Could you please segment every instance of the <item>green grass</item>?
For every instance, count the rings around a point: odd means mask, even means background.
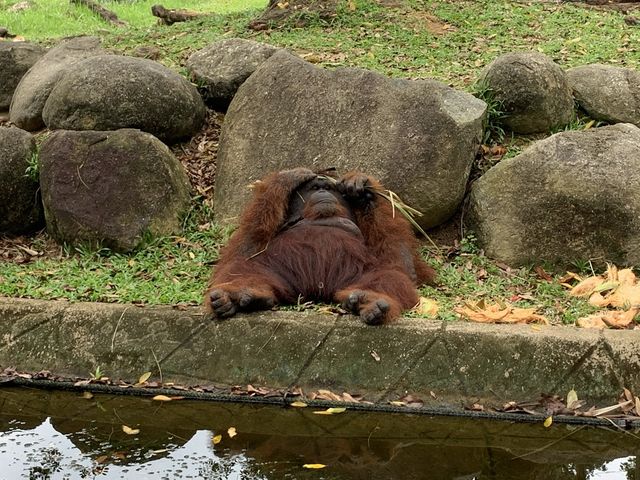
[[[106,48],[128,55],[141,46],[156,48],[162,63],[184,74],[184,62],[191,53],[221,38],[243,37],[284,47],[325,68],[351,66],[367,68],[392,77],[433,78],[460,89],[474,91],[481,70],[502,53],[534,49],[548,55],[564,68],[596,62],[640,68],[640,28],[626,25],[622,13],[590,9],[573,4],[549,2],[407,0],[401,8],[385,8],[371,0],[357,0],[355,12],[343,5],[337,18],[329,23],[317,19],[303,28],[292,25],[257,33],[245,27],[266,4],[266,0],[230,1],[199,0],[158,2],[169,8],[181,8],[217,13],[194,21],[165,26],[157,24],[149,9],[155,1],[106,1],[102,3],[129,24],[120,28],[105,23],[89,10],[65,0],[31,0],[32,8],[12,13],[8,10],[19,0],[0,0],[0,25],[29,40],[51,44],[63,36],[82,34],[100,35]],[[203,228],[211,219],[200,199],[194,199],[194,214],[188,219],[183,237],[157,239],[131,255],[66,248],[58,257],[24,263],[0,264],[0,295],[39,298],[67,298],[73,300],[137,302],[155,304],[199,303],[211,269],[227,233],[216,227]],[[470,238],[453,257],[431,256],[430,261],[438,271],[441,286],[422,290],[425,296],[436,299],[441,306],[440,318],[453,318],[453,307],[467,300],[512,300],[519,306],[535,305],[554,322],[571,322],[593,310],[585,301],[567,297],[565,289],[556,282],[542,281],[531,268],[507,270],[483,256]],[[523,137],[505,138],[495,121],[485,140],[489,143],[503,143],[507,148],[506,159],[519,153],[532,139]],[[29,246],[36,250],[44,248],[45,238],[39,235]],[[568,129],[581,129],[588,125],[588,119],[578,118]],[[493,116],[499,116],[499,105],[492,105]]]
[[[118,27],[106,23],[86,7],[70,3],[69,0],[35,0],[28,2],[34,6],[24,10],[10,11],[13,6],[23,0],[0,0],[0,24],[8,28],[10,32],[21,35],[29,40],[48,40],[60,37],[87,34],[105,35],[132,30],[142,30],[153,27],[158,19],[151,14],[151,6],[160,3],[166,8],[183,8],[200,12],[213,13],[224,15],[234,12],[265,8],[267,0],[191,0],[187,2],[178,0],[164,0],[160,2],[154,0],[127,0],[98,2],[103,6],[113,12],[123,21],[127,23],[129,27]]]
[[[229,231],[215,226],[202,231],[197,222],[192,220],[187,226],[183,236],[158,238],[131,254],[117,254],[104,249],[96,251],[86,248],[64,246],[57,257],[33,261],[27,264],[9,263],[0,266],[0,296],[52,299],[66,299],[75,301],[130,302],[158,304],[200,303],[211,269],[211,261],[217,258],[219,249],[228,237]],[[42,236],[29,247],[39,252],[45,247]]]
[[[421,294],[425,297],[436,300],[440,308],[438,318],[451,321],[457,317],[453,309],[469,302],[475,303],[483,299],[488,305],[497,302],[506,302],[520,308],[538,308],[537,313],[545,316],[552,324],[572,324],[579,318],[597,311],[585,299],[568,296],[568,290],[559,283],[560,274],[552,275],[552,282],[539,277],[531,267],[524,267],[511,269],[500,266],[480,253],[462,253],[449,260],[435,259],[430,262],[438,272],[438,287],[422,287]]]

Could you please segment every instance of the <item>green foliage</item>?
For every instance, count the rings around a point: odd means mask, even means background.
[[[28,160],[28,164],[25,170],[25,176],[36,182],[39,180],[39,168],[38,153],[34,152]]]
[[[477,245],[477,239],[475,235],[470,233],[460,240],[460,252],[464,254],[474,254],[479,252],[479,249]]]
[[[484,101],[487,105],[487,109],[483,125],[484,134],[482,143],[488,144],[491,140],[496,143],[502,143],[505,138],[505,132],[502,123],[506,115],[504,109],[503,103],[497,99],[495,94],[485,82],[478,82],[472,88],[472,93],[478,98]]]

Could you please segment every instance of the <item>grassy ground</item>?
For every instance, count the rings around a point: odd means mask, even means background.
[[[20,9],[18,5],[25,4],[24,0],[0,0],[0,25],[8,27],[11,32],[17,33],[31,40],[47,41],[60,37],[87,34],[103,35],[114,31],[114,27],[108,25],[86,7],[76,5],[67,0],[29,0],[30,8]],[[262,8],[267,4],[267,0],[192,0],[185,2],[178,0],[164,0],[160,2],[153,0],[122,0],[97,2],[116,14],[119,18],[130,26],[121,30],[143,30],[152,27],[156,22],[157,18],[151,15],[151,6],[160,3],[167,9],[178,8],[187,8],[203,12],[213,12],[224,15],[233,12]]]
[[[65,35],[92,33],[102,37],[106,47],[121,53],[134,53],[139,46],[156,48],[161,63],[183,73],[184,61],[191,53],[222,37],[244,37],[289,48],[322,67],[359,66],[397,77],[434,78],[458,88],[471,91],[480,70],[501,53],[533,49],[547,54],[564,68],[594,62],[640,68],[640,27],[626,25],[623,14],[613,10],[597,10],[571,3],[488,1],[397,1],[384,6],[372,0],[345,2],[333,22],[312,21],[305,29],[292,26],[257,32],[246,29],[247,23],[258,14],[267,1],[227,1],[201,0],[161,2],[166,6],[218,13],[195,21],[166,26],[158,25],[149,12],[152,1],[103,1],[104,6],[114,11],[130,25],[116,28],[101,21],[85,8],[60,0],[30,0],[33,7],[15,12],[9,11],[19,0],[0,0],[0,24],[12,33],[48,44]],[[204,194],[194,198],[194,212],[186,221],[183,237],[158,239],[131,255],[117,255],[106,251],[92,252],[57,246],[42,233],[34,238],[6,239],[0,246],[0,289],[0,295],[79,300],[155,303],[198,303],[220,246],[228,233],[210,225],[211,198]],[[427,288],[421,293],[440,302],[440,318],[454,318],[453,307],[467,300],[492,299],[511,301],[522,306],[535,305],[554,322],[570,322],[592,310],[584,301],[569,298],[555,276],[551,281],[533,268],[512,269],[488,260],[475,246],[472,237],[445,240],[442,251],[426,253],[439,273],[441,285],[436,289]],[[528,138],[504,138],[498,133],[487,139],[488,147],[499,145],[511,157],[532,139]],[[477,172],[500,160],[503,150],[497,155],[488,154],[478,158]],[[588,258],[575,267],[579,270],[589,266]],[[584,122],[576,122],[571,128],[582,128]]]

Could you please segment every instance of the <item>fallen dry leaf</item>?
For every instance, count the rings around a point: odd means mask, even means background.
[[[342,397],[328,390],[324,389],[318,389],[316,398],[319,399],[334,401],[343,401]]]
[[[609,305],[614,307],[621,308],[637,307],[640,306],[640,284],[633,285],[625,284],[620,284],[610,295],[605,297],[606,302],[605,305]]]
[[[581,318],[576,321],[576,325],[582,328],[603,329],[607,328],[607,324],[601,319],[600,315],[596,314]]]
[[[129,435],[135,435],[139,433],[140,431],[139,429],[135,429],[127,426],[128,425],[122,425],[122,428],[123,432]]]
[[[529,308],[519,308],[508,304],[502,305],[498,303],[487,305],[482,301],[476,303],[466,302],[466,306],[454,308],[454,311],[463,317],[475,322],[484,323],[506,323],[510,324],[517,323],[538,323],[549,324],[548,320],[543,316],[535,313],[537,307]]]
[[[597,287],[604,282],[603,278],[599,276],[593,276],[585,279],[581,281],[575,286],[572,289],[569,293],[569,295],[578,297],[583,296],[588,296],[595,292]]]
[[[573,272],[567,272],[564,276],[559,279],[558,278],[559,283],[568,285],[568,281],[569,282],[574,280],[579,282],[582,281],[582,277],[577,274]],[[573,288],[570,286],[569,284],[569,288]]]
[[[543,267],[539,266],[535,266],[534,270],[538,277],[544,280],[549,282],[553,281],[553,277],[546,272]]]
[[[174,400],[172,398],[164,395],[157,395],[152,398],[152,400],[167,402],[170,401]]]
[[[145,372],[145,373],[141,375],[136,385],[140,385],[143,384],[151,377],[152,373],[150,372]]]
[[[430,318],[435,318],[437,315],[439,309],[439,305],[435,300],[424,297],[420,297],[419,304],[412,310],[416,313]]]
[[[315,414],[322,415],[330,415],[344,413],[347,409],[343,407],[332,407],[322,411],[316,411],[312,412]]]
[[[326,465],[322,464],[305,464],[304,463],[303,468],[310,469],[321,469],[326,467]]]
[[[633,308],[627,311],[613,310],[607,310],[595,313],[577,320],[577,325],[583,328],[609,328],[624,329],[632,325],[635,317],[639,313],[639,308]]]
[[[222,435],[220,434],[216,435],[212,438],[212,442],[215,446],[216,445],[220,443],[222,439]]]
[[[603,308],[612,307],[620,310],[604,310],[579,319],[577,325],[584,328],[629,328],[633,323],[635,317],[640,310],[640,285],[636,276],[630,268],[619,269],[614,265],[609,264],[605,274],[593,276],[585,279],[572,288],[569,295],[576,296],[588,296],[590,305]]]
[[[228,431],[227,432],[230,438],[232,438],[236,436],[237,434],[236,428],[234,427],[229,427]]]

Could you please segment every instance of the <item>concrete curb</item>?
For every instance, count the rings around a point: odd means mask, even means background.
[[[215,322],[205,316],[200,308],[140,307],[129,305],[63,302],[0,298],[0,368],[13,367],[19,371],[48,370],[57,375],[86,377],[98,367],[107,376],[133,383],[146,371],[153,372],[152,380],[158,380],[161,371],[163,381],[191,385],[248,385],[287,388],[299,386],[306,390],[328,389],[337,393],[365,393],[368,400],[382,402],[410,393],[420,397],[428,407],[458,408],[476,402],[489,406],[512,401],[536,400],[541,393],[565,395],[573,387],[581,398],[597,405],[612,405],[624,387],[640,394],[640,331],[596,331],[566,327],[508,326],[406,319],[387,327],[367,327],[351,316],[338,317],[311,312],[266,312],[239,316],[223,322]]]

